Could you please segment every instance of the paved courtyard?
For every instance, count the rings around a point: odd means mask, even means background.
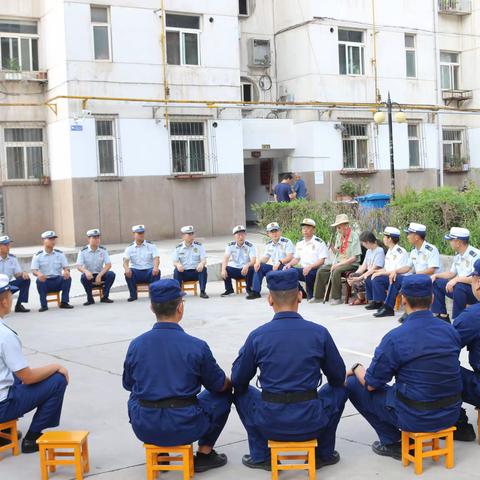
[[[144,452],[141,442],[133,435],[128,420],[126,408],[128,393],[122,389],[121,379],[123,360],[130,340],[151,327],[154,321],[146,296],[133,303],[126,303],[127,293],[124,286],[118,287],[110,297],[116,302],[110,305],[98,304],[84,308],[79,281],[75,278],[74,310],[66,311],[51,307],[47,313],[37,313],[37,296],[32,285],[32,312],[24,315],[14,314],[7,318],[7,324],[19,333],[32,366],[55,362],[63,363],[70,371],[71,381],[67,391],[60,428],[68,430],[89,430],[90,434],[91,477],[100,480],[145,480]],[[181,326],[190,333],[206,340],[210,345],[220,365],[228,372],[239,348],[251,330],[270,320],[272,313],[265,299],[246,301],[243,296],[220,298],[224,283],[213,281],[208,284],[209,301],[187,295],[186,314]],[[396,460],[375,456],[369,446],[376,438],[374,432],[348,402],[337,433],[337,449],[343,458],[338,465],[318,471],[317,479],[411,478],[414,474],[410,466],[407,470]],[[368,363],[375,346],[389,329],[397,325],[393,318],[375,319],[361,307],[334,306],[302,302],[300,312],[308,319],[325,325],[333,335],[347,366],[357,361]],[[233,407],[226,428],[219,440],[216,450],[228,454],[229,462],[225,468],[197,475],[204,480],[235,479],[270,479],[269,472],[248,470],[241,465],[241,458],[248,450],[245,432]],[[454,470],[449,471],[426,460],[423,479],[450,478],[454,480],[480,478],[480,446],[476,443],[464,444],[456,442],[455,447],[456,465]],[[5,456],[0,463],[0,480],[31,480],[39,478],[39,456],[34,455]],[[73,479],[73,472],[68,468],[59,470],[52,478],[60,480]],[[305,473],[288,472],[281,475],[282,480],[307,478]],[[19,421],[22,432],[26,432],[31,416],[27,415]],[[178,472],[161,475],[164,480],[179,479]],[[474,409],[468,408],[470,418],[476,420]],[[220,245],[215,255],[217,263],[221,255]],[[114,267],[121,282],[121,269]],[[466,363],[466,355],[462,352],[462,363]],[[170,262],[164,257],[162,265]],[[117,258],[113,264],[120,266]]]

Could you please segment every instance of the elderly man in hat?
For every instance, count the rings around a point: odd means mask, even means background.
[[[303,239],[296,244],[294,257],[285,267],[286,269],[297,266],[296,271],[298,275],[299,282],[301,281],[306,283],[306,295],[301,287],[302,294],[309,299],[313,297],[313,289],[318,268],[322,267],[328,257],[328,250],[324,241],[315,235],[316,224],[314,220],[309,218],[304,218],[301,224]]]
[[[407,234],[407,240],[413,247],[410,253],[408,264],[397,269],[391,272],[389,276],[389,286],[386,298],[384,304],[373,316],[379,318],[389,316],[394,316],[394,308],[397,296],[399,294],[405,275],[413,273],[418,274],[432,275],[439,271],[440,267],[440,256],[437,248],[425,240],[426,234],[426,226],[421,224],[411,223],[405,231]],[[405,319],[406,313],[399,319],[400,324]]]
[[[234,294],[232,279],[246,279],[246,286],[247,294],[251,292],[254,271],[253,267],[256,261],[257,252],[255,246],[246,239],[246,229],[243,225],[239,225],[233,228],[233,233],[235,240],[231,242],[227,245],[222,263],[221,273],[225,286],[225,292],[220,296],[225,297]]]
[[[23,416],[32,410],[36,410],[27,433],[22,443],[22,453],[33,453],[39,450],[36,440],[41,436],[44,429],[53,428],[59,425],[63,400],[69,377],[66,369],[59,364],[51,364],[34,368],[30,367],[22,351],[22,344],[17,334],[7,326],[4,319],[11,312],[12,302],[12,296],[19,288],[10,284],[7,275],[0,274],[0,424]],[[8,443],[5,439],[0,438],[0,447]]]
[[[270,455],[267,440],[288,441],[305,441],[314,438],[319,442],[316,451],[316,468],[334,464],[341,459],[335,448],[336,431],[347,397],[344,385],[345,368],[344,363],[328,330],[321,325],[306,320],[297,312],[303,296],[298,288],[298,276],[293,269],[280,271],[272,271],[267,274],[267,285],[269,289],[268,303],[276,313],[272,320],[250,333],[232,366],[232,381],[234,388],[234,401],[241,420],[247,432],[250,452],[242,458],[243,464],[249,468],[270,470]],[[261,387],[261,391],[249,384],[259,369],[258,383]],[[328,381],[321,389],[317,391],[322,382],[322,372]]]
[[[439,273],[432,275],[434,299],[432,307],[432,312],[440,318],[450,320],[446,308],[445,296],[453,299],[453,308],[452,315],[454,320],[465,309],[467,305],[471,305],[477,302],[471,287],[472,281],[470,275],[473,270],[473,266],[476,260],[480,259],[480,250],[469,245],[470,233],[467,228],[452,227],[449,233],[444,238],[449,241],[452,249],[456,254],[454,258],[450,271]]]
[[[150,284],[151,309],[157,320],[152,329],[133,340],[129,346],[124,365],[123,387],[131,392],[128,404],[129,419],[135,434],[143,442],[156,445],[169,446],[190,444],[198,440],[198,451],[194,460],[194,472],[202,472],[225,465],[227,461],[226,455],[216,453],[213,448],[227,421],[232,403],[231,382],[217,363],[207,343],[186,333],[179,324],[184,314],[184,302],[182,298],[185,294],[176,280],[166,279]],[[205,389],[200,393],[202,385]]]
[[[182,242],[177,245],[173,254],[174,274],[174,278],[181,284],[185,281],[198,281],[200,286],[200,297],[206,299],[210,298],[206,292],[206,287],[208,275],[206,264],[207,264],[207,258],[205,249],[201,242],[195,240],[195,230],[193,226],[185,226],[181,228]]]
[[[411,275],[404,278],[401,292],[407,316],[402,325],[386,334],[375,351],[374,358],[366,371],[361,363],[355,363],[347,373],[347,387],[350,400],[359,412],[375,430],[380,439],[371,445],[373,450],[378,455],[401,459],[401,431],[416,432],[435,432],[455,425],[459,418],[462,399],[462,382],[460,371],[459,355],[461,346],[459,333],[449,324],[438,320],[430,311],[432,299],[432,283],[429,275]],[[395,376],[396,384],[389,384]]]
[[[15,308],[15,312],[25,313],[31,311],[24,307],[22,303],[28,303],[30,283],[30,278],[27,272],[23,271],[16,256],[10,253],[10,245],[12,240],[6,235],[0,237],[0,273],[8,276],[10,280],[10,284],[19,288],[19,296]]]
[[[101,233],[99,229],[92,229],[87,231],[88,245],[82,248],[78,255],[76,264],[78,271],[82,273],[81,278],[81,282],[87,295],[87,300],[84,304],[85,306],[95,304],[92,291],[93,287],[101,285],[103,288],[103,295],[99,302],[106,303],[113,303],[113,300],[109,299],[109,293],[115,279],[115,273],[111,270],[112,264],[107,249],[100,245],[100,237]]]
[[[160,259],[157,248],[152,242],[145,240],[145,225],[137,225],[132,227],[132,231],[134,236],[134,241],[125,249],[123,261],[126,282],[129,290],[129,294],[128,303],[138,299],[137,290],[137,284],[142,283],[150,284],[155,281],[159,280],[161,275],[160,268]]]
[[[54,248],[58,237],[54,231],[47,231],[42,233],[41,237],[43,241],[43,249],[39,251],[32,257],[31,268],[33,274],[37,279],[36,283],[41,305],[39,312],[48,311],[47,293],[62,291],[60,308],[72,310],[73,306],[69,304],[69,295],[71,284],[70,268],[67,259],[61,250]]]
[[[361,256],[361,246],[358,234],[351,228],[347,214],[341,214],[336,216],[336,221],[330,226],[336,228],[335,245],[330,247],[335,255],[335,259],[332,265],[328,265],[324,266],[318,270],[314,286],[314,297],[309,301],[315,303],[321,301],[324,297],[329,281],[331,282],[330,304],[335,305],[342,303],[341,298],[341,292],[342,286],[341,279],[343,273],[353,271],[357,269],[359,265]]]
[[[292,260],[295,249],[291,241],[287,238],[282,236],[282,232],[277,222],[270,222],[266,228],[267,234],[270,239],[266,245],[263,257],[257,259],[254,268],[255,272],[253,278],[252,291],[245,297],[249,300],[260,298],[263,280],[267,273],[271,271],[281,270]]]

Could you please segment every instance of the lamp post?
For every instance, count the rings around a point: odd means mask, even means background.
[[[400,110],[395,115],[395,121],[398,123],[404,123],[406,119],[405,113],[401,109],[400,105],[391,101],[390,91],[388,95],[387,101],[382,103],[387,110],[389,137],[389,146],[390,168],[391,192],[392,199],[394,200],[396,192],[395,189],[395,170],[394,155],[393,132],[393,119],[392,112],[394,107],[396,107]],[[381,111],[377,111],[374,116],[374,120],[377,125],[383,123],[385,120],[385,113]]]

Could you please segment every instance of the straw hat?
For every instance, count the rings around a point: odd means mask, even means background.
[[[332,227],[336,227],[339,225],[349,223],[349,219],[347,214],[339,214],[338,216],[337,214],[335,221],[331,226]]]

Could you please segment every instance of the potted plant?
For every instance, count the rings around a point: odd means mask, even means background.
[[[336,198],[337,201],[351,201],[355,196],[357,192],[357,186],[352,180],[346,179],[341,182]]]

